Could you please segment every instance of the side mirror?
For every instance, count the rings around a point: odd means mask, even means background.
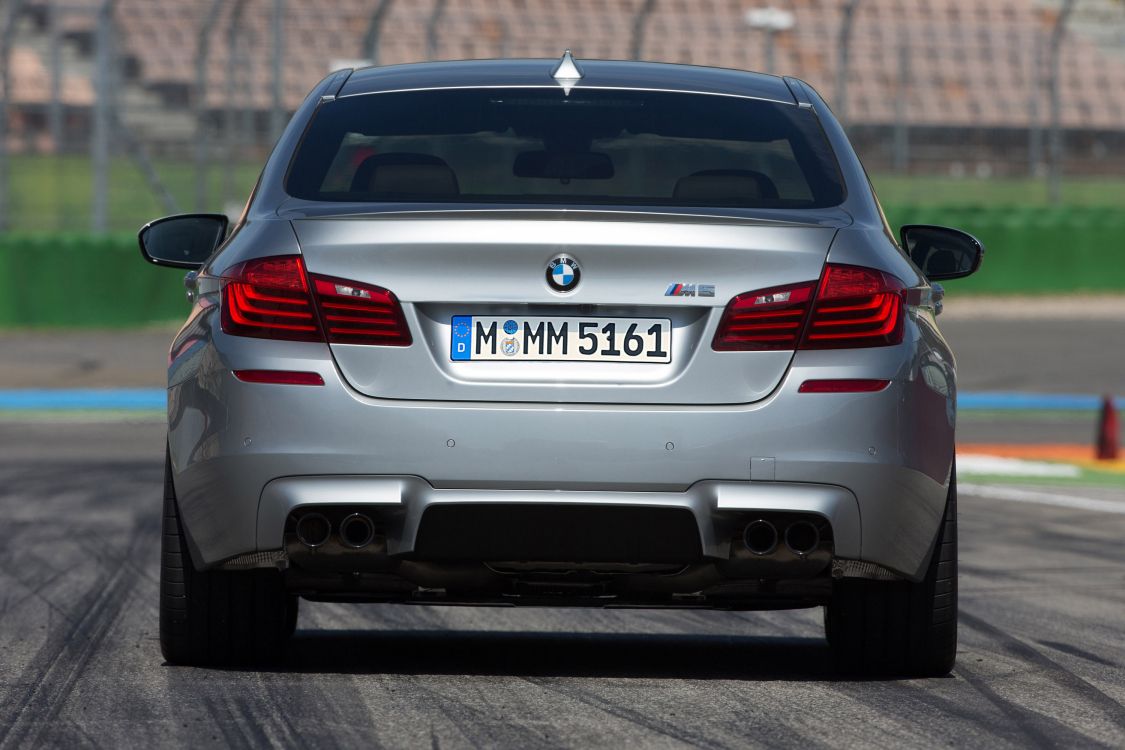
[[[959,230],[945,227],[925,225],[905,225],[900,231],[901,242],[911,259],[931,282],[966,277],[974,273],[980,266],[985,247],[974,237]]]
[[[137,235],[142,256],[149,262],[161,266],[196,270],[200,268],[225,238],[229,220],[223,214],[184,214],[162,218],[146,224]]]

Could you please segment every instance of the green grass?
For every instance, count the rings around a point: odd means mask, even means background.
[[[887,205],[982,207],[1010,206],[1015,207],[1047,207],[1049,203],[1045,179],[1033,180],[1026,178],[983,179],[928,176],[905,176],[886,174],[872,175],[872,181],[881,202]],[[1125,208],[1125,178],[1080,178],[1076,177],[1064,181],[1061,192],[1062,204],[1068,206]]]
[[[979,474],[958,470],[958,480],[971,483],[1006,485],[1021,485],[1051,487],[1092,487],[1125,488],[1125,474],[1105,471],[1096,471],[1082,468],[1077,476],[1071,477],[1053,476],[1049,477]]]
[[[90,228],[93,188],[90,161],[82,156],[15,156],[11,164],[11,202],[12,214],[9,228],[18,231],[82,231]],[[169,213],[151,191],[143,177],[131,160],[118,158],[111,163],[108,202],[110,231],[136,230],[147,221]],[[194,165],[186,162],[156,162],[155,169],[183,212],[194,211],[195,175]],[[228,202],[244,204],[262,165],[246,163],[235,165]],[[209,211],[222,211],[223,166],[212,163],[208,176],[210,203],[202,209]]]
[[[24,231],[85,230],[91,226],[92,169],[86,156],[24,156],[11,158],[11,229]],[[897,221],[895,206],[944,207],[1035,207],[1048,205],[1044,180],[931,177],[876,174],[872,179],[883,203],[890,208],[891,219]],[[131,160],[121,157],[112,162],[108,200],[111,231],[133,231],[148,220],[166,213]],[[1066,205],[1125,208],[1125,179],[1071,178],[1064,183],[1063,200]],[[188,161],[157,161],[154,167],[183,212],[195,210],[195,169]],[[241,204],[249,194],[262,164],[254,160],[234,165],[232,186],[226,198],[229,203]],[[209,202],[203,210],[223,210],[224,166],[219,163],[211,163],[208,179]]]

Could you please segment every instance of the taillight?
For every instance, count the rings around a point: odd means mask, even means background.
[[[369,344],[389,346],[409,346],[412,340],[401,307],[394,294],[383,288],[349,281],[312,275],[317,300],[329,341],[335,343]]]
[[[224,285],[222,289],[222,328],[225,333],[241,336],[298,341],[323,341],[300,256],[278,256],[250,260],[232,267],[224,275]]]
[[[301,256],[290,255],[255,259],[236,265],[223,274],[221,321],[223,332],[233,335],[285,340],[396,346],[411,345],[411,337],[400,304],[392,292],[382,288],[351,281],[306,274]]]
[[[852,348],[893,345],[902,342],[905,286],[896,278],[877,270],[854,266],[828,264],[819,283],[811,282],[745,293],[737,296],[728,304],[713,340],[713,348],[720,351],[743,350]]]
[[[735,297],[728,305],[713,340],[713,349],[722,351],[795,349],[800,339],[811,298],[816,282],[807,283],[746,293]]]
[[[828,264],[818,290],[807,332],[800,348],[807,349],[873,347],[899,344],[903,337],[903,314],[905,287],[897,278],[877,270],[855,266]]]

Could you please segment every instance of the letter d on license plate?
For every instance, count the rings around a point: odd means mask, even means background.
[[[671,324],[669,319],[549,317],[459,316],[452,316],[450,359],[454,361],[514,360],[519,361],[609,361],[660,364],[671,362]]]

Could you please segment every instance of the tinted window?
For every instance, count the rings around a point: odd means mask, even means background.
[[[322,105],[294,159],[286,189],[296,197],[318,201],[481,202],[812,208],[838,205],[844,199],[842,180],[830,147],[813,113],[795,106],[742,98],[696,94],[574,89],[567,96],[561,88],[444,90],[363,95],[344,98]]]

